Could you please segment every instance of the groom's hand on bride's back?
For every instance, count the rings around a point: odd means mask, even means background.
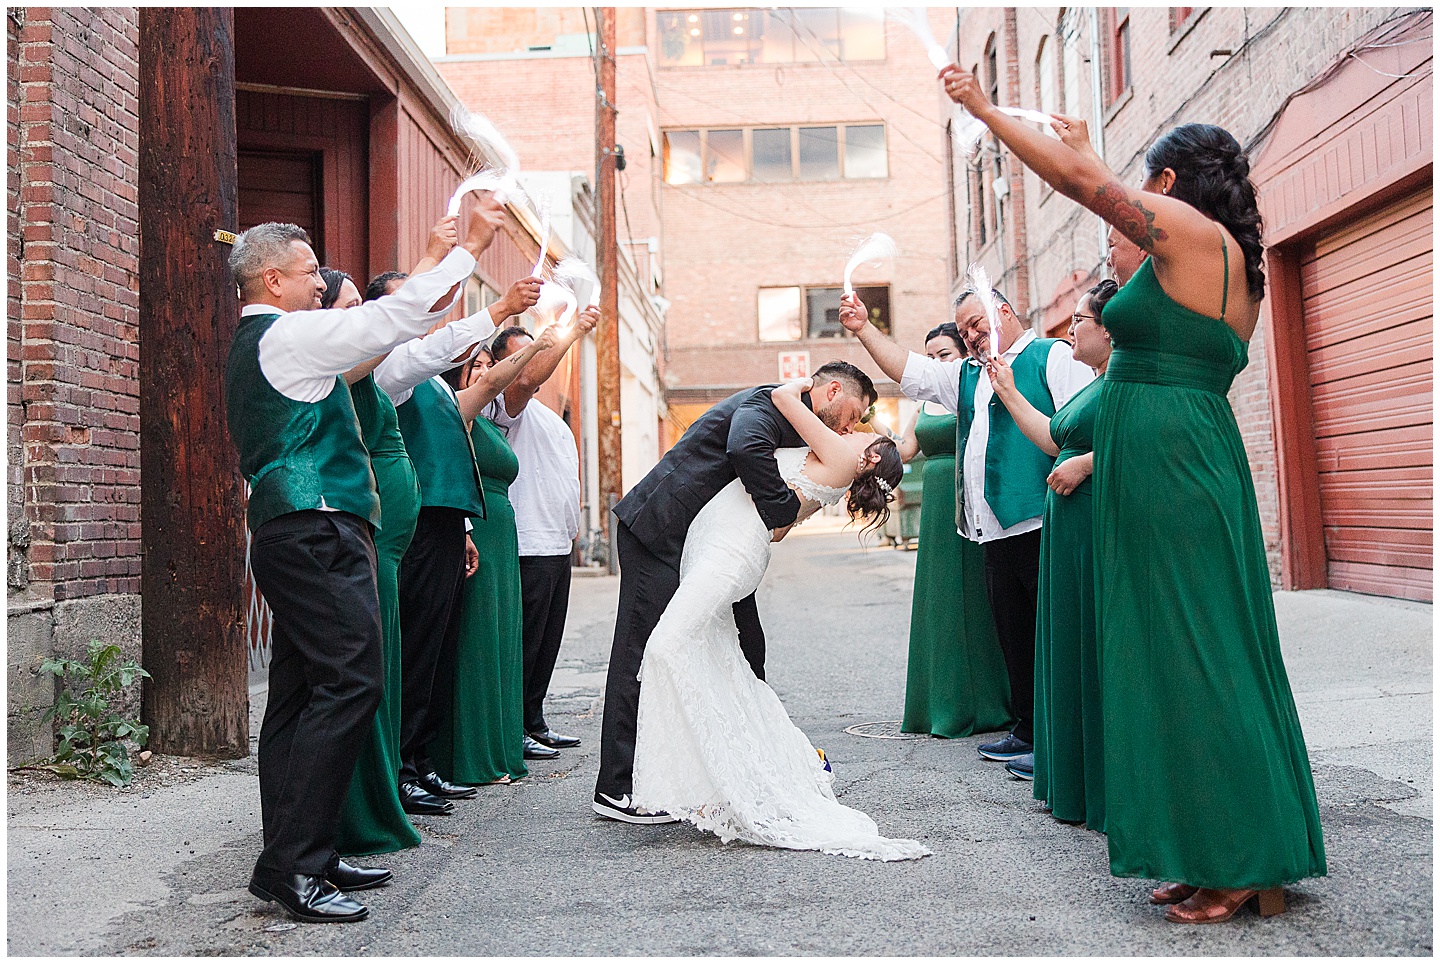
[[[794,527],[794,523],[781,528],[771,530],[772,534],[771,543],[777,543],[782,540],[789,531]]]

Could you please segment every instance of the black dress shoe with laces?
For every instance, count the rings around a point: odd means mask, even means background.
[[[528,735],[523,740],[523,758],[527,760],[552,760],[561,756],[558,750],[543,745]]]
[[[299,874],[281,874],[262,871],[257,869],[253,875],[248,890],[260,900],[277,902],[296,919],[307,922],[322,923],[362,921],[368,916],[368,909],[362,904],[343,893],[323,877]]]
[[[453,799],[467,799],[475,797],[477,793],[476,788],[454,784],[447,781],[440,777],[437,772],[432,771],[418,778],[419,785],[431,794],[438,797]]]
[[[355,867],[342,860],[325,876],[327,881],[342,891],[354,891],[370,889],[388,884],[393,878],[392,872],[387,869]]]
[[[451,813],[454,805],[449,801],[431,794],[416,782],[405,782],[400,785],[399,790],[402,807],[405,813],[413,815],[443,815]]]
[[[554,749],[572,748],[580,745],[581,740],[577,737],[559,734],[548,728],[542,731],[533,731],[528,733],[529,738],[547,747]]]

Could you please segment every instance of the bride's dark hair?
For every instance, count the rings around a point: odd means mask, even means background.
[[[879,462],[857,475],[848,490],[846,508],[851,516],[869,520],[862,533],[882,528],[889,516],[888,503],[892,500],[903,475],[903,463],[895,443],[890,438],[879,438],[865,449],[865,456],[879,455]]]

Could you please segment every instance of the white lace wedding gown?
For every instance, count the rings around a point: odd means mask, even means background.
[[[880,860],[913,859],[930,853],[916,841],[884,838],[870,816],[836,802],[829,774],[808,739],[790,720],[774,690],[756,678],[741,651],[731,605],[756,590],[771,558],[771,537],[741,482],[735,479],[706,504],[689,526],[682,555],[680,585],[647,643],[642,665],[633,786],[635,806],[668,812],[728,841],[738,839],[755,844]],[[808,448],[790,448],[775,452],[781,475],[802,499],[801,521],[822,505],[836,503],[846,490],[817,485],[802,472]]]

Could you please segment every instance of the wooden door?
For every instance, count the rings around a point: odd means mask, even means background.
[[[277,221],[299,225],[310,234],[314,250],[324,257],[321,151],[309,151],[240,149],[238,156],[239,219],[241,231],[262,223]]]
[[[1304,321],[1313,403],[1320,498],[1330,587],[1421,600],[1432,599],[1432,345],[1433,189],[1427,187],[1320,237],[1302,254],[1301,269]]]

